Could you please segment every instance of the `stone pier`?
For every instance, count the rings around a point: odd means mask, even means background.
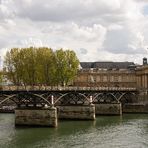
[[[99,103],[101,104],[95,104],[95,109],[96,115],[121,115],[122,113],[122,108],[121,103],[108,104],[104,103],[105,104],[101,103],[103,104]]]
[[[25,108],[19,108],[15,109],[15,125],[19,125],[34,126],[47,126],[56,127],[57,125],[57,109],[53,107],[49,107],[51,108],[46,108],[40,109],[42,108],[36,109],[38,108],[33,109]]]
[[[95,118],[95,107],[92,103],[92,105],[76,106],[57,106],[58,112],[58,118],[61,119],[72,119],[87,120],[94,120]]]

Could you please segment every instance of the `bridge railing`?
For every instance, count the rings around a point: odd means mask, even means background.
[[[20,90],[28,90],[26,91],[34,90],[50,90],[57,91],[55,90],[61,91],[72,90],[70,91],[76,90],[74,91],[80,90],[84,91],[83,90],[87,91],[86,90],[90,91],[92,90],[96,91],[94,90],[99,91],[135,91],[138,89],[135,87],[88,87],[72,86],[64,86],[66,87],[58,86],[59,87],[55,86],[54,87],[52,86],[29,86],[23,87],[25,86],[3,86],[1,90],[13,90],[11,91]]]

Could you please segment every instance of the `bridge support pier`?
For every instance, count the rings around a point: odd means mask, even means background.
[[[112,104],[102,103],[103,104],[99,103],[101,104],[95,104],[95,109],[96,115],[122,115],[122,108],[121,103],[116,103]]]
[[[57,125],[57,109],[55,107],[51,107],[49,108],[44,109],[40,109],[34,108],[36,109],[24,108],[19,108],[15,109],[15,124],[17,127],[17,125],[34,126],[47,126],[56,127]]]
[[[58,118],[61,119],[72,119],[87,120],[94,120],[95,118],[95,105],[93,104],[89,105],[85,105],[79,106],[81,105],[77,106],[79,105],[74,106],[70,105],[71,106],[57,106],[58,112]]]

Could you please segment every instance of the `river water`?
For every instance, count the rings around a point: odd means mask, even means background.
[[[148,114],[126,114],[122,116],[98,116],[95,121],[59,121],[59,124],[57,128],[35,128],[30,127],[22,128],[16,128],[14,125],[14,114],[0,114],[0,148],[148,148]]]

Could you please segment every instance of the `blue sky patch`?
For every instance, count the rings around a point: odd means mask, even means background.
[[[144,15],[148,15],[148,5],[146,5],[145,7],[144,5],[143,11]]]

